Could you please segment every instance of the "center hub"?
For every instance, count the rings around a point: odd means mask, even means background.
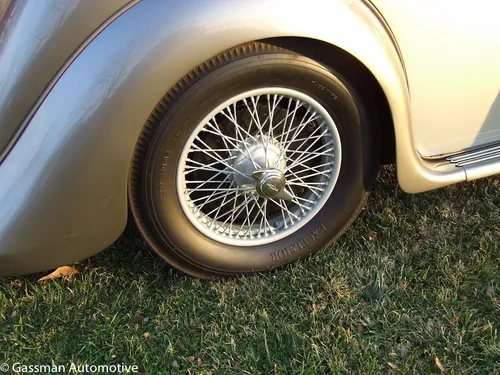
[[[255,186],[257,193],[261,196],[267,198],[271,198],[277,196],[285,187],[286,181],[284,176],[282,172],[276,169],[266,169],[268,170],[257,171],[252,174],[256,181]]]
[[[286,168],[285,154],[281,149],[273,138],[263,140],[252,138],[253,143],[246,139],[245,144],[239,146],[233,166],[236,171],[232,173],[233,178],[239,187],[254,188],[258,195],[264,198],[270,198],[292,200],[292,195],[286,188],[286,180],[282,171]]]
[[[233,166],[239,173],[233,173],[233,178],[239,187],[247,187],[253,185],[253,181],[250,179],[245,177],[245,175],[251,177],[254,172],[269,169],[284,170],[286,165],[285,160],[285,155],[281,150],[276,141],[272,138],[268,141],[267,139],[261,140],[260,137],[256,139],[252,139],[252,141],[246,140],[244,145],[240,144],[239,148],[236,152]]]

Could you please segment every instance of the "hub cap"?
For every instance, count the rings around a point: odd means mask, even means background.
[[[177,194],[186,217],[201,232],[216,241],[237,246],[256,246],[276,241],[293,233],[312,219],[326,202],[335,187],[341,164],[341,142],[335,123],[327,110],[312,98],[298,91],[276,87],[248,91],[226,101],[209,113],[196,127],[183,149],[177,170]]]
[[[280,170],[274,169],[263,170],[257,171],[252,174],[256,181],[255,185],[256,191],[261,197],[266,198],[270,198],[277,197],[281,199],[292,200],[293,196],[290,194],[283,194],[287,191],[285,191],[286,180],[284,174]]]

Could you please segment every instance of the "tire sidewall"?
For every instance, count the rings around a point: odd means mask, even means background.
[[[331,240],[332,234],[341,233],[356,211],[365,194],[365,185],[363,169],[363,154],[370,151],[363,139],[369,129],[363,123],[363,109],[353,90],[348,88],[338,75],[313,61],[301,56],[283,53],[278,53],[245,58],[229,64],[203,77],[180,96],[164,116],[154,134],[145,159],[142,178],[144,216],[152,230],[156,249],[166,259],[180,261],[204,270],[221,274],[231,274],[260,271],[277,267],[302,257],[323,246]],[[309,222],[287,237],[268,244],[256,246],[231,246],[214,241],[197,230],[190,222],[182,210],[176,190],[176,177],[180,156],[186,141],[202,119],[221,103],[243,92],[259,88],[273,86],[294,89],[312,97],[328,111],[334,120],[340,135],[342,147],[342,161],[339,175],[335,188],[323,207]]]

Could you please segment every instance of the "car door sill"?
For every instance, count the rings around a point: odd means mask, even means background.
[[[433,168],[440,170],[447,169],[451,166],[458,168],[462,168],[465,172],[467,181],[490,176],[500,173],[500,142],[496,142],[488,145],[477,147],[447,155],[441,155],[438,157],[422,157],[426,162],[432,164]]]

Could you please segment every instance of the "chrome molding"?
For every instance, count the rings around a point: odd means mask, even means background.
[[[478,163],[497,158],[500,158],[500,145],[491,147],[480,150],[473,152],[467,152],[454,156],[446,158],[451,163],[456,164],[457,167],[462,167]]]
[[[468,181],[493,175],[500,173],[500,143],[496,143],[479,149],[474,149],[451,156],[445,159],[447,163],[454,165],[458,168],[463,168],[466,174],[467,181]]]

